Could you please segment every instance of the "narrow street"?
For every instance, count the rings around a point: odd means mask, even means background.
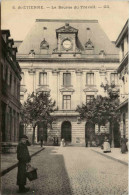
[[[32,182],[27,181],[27,188],[29,185],[30,191],[26,195],[123,195],[127,189],[128,181],[128,167],[120,163],[110,159],[108,159],[90,150],[90,148],[80,147],[46,147],[45,149],[34,157],[33,158],[31,163],[34,167],[38,168],[38,179]],[[16,182],[17,168],[15,168],[6,175],[2,177],[2,195],[17,195],[18,186],[16,186]]]

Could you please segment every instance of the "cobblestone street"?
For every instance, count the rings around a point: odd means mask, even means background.
[[[98,154],[88,148],[82,147],[46,147],[45,149],[34,157],[33,158],[31,163],[34,167],[38,168],[38,179],[32,182],[27,181],[27,186],[30,186],[30,191],[26,195],[123,195],[127,189],[128,181],[128,168],[127,166],[113,160],[105,158],[105,157]],[[2,195],[17,195],[18,187],[16,184],[17,167],[2,177]]]

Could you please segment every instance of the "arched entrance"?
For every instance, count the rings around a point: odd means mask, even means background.
[[[89,147],[94,145],[95,143],[95,125],[93,123],[87,122],[85,126],[85,139],[86,147]]]
[[[61,132],[61,139],[65,139],[66,142],[71,142],[71,123],[69,121],[65,121],[62,123]]]

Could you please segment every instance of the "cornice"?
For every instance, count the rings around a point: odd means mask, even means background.
[[[44,57],[36,58],[20,57],[17,56],[17,61],[20,62],[24,61],[25,62],[31,62],[29,61],[33,62],[37,61],[39,62],[40,60],[40,62],[44,61],[51,62],[61,62],[66,61],[64,62],[68,61],[66,62],[70,61],[74,61],[72,62],[77,61],[92,62],[118,62],[119,64],[119,59],[115,58],[103,58],[105,59],[101,58],[42,58]]]
[[[98,20],[84,20],[70,19],[36,19],[36,22],[68,22],[73,23],[71,22],[76,23],[74,22],[81,23],[85,23],[83,22],[90,23],[98,23]]]

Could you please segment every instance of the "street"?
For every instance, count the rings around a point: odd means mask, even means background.
[[[31,162],[32,166],[38,168],[38,179],[32,182],[27,181],[27,188],[29,185],[30,191],[26,195],[123,195],[127,189],[128,183],[128,167],[120,163],[110,159],[108,159],[90,150],[90,148],[80,147],[46,147],[45,149],[34,157]],[[13,195],[18,194],[18,186],[16,186],[17,167],[2,177],[2,195]]]

